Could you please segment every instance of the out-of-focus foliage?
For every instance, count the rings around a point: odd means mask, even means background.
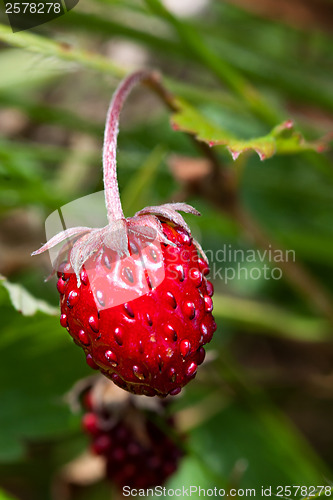
[[[9,279],[0,281],[1,352],[0,429],[0,485],[14,497],[23,500],[63,499],[62,474],[64,465],[86,449],[87,441],[80,434],[79,415],[72,413],[65,396],[75,382],[91,373],[80,351],[60,326],[56,313],[58,299],[54,281],[42,282],[50,271],[47,258],[29,256],[45,239],[43,228],[45,217],[61,205],[102,188],[101,153],[104,120],[110,97],[121,76],[142,65],[160,70],[164,86],[181,109],[171,112],[147,87],[134,92],[122,115],[118,152],[118,176],[125,213],[128,217],[144,206],[175,200],[189,201],[203,213],[201,219],[186,218],[211,259],[211,275],[216,290],[215,311],[218,329],[210,346],[207,365],[172,407],[177,419],[188,429],[188,455],[168,484],[172,489],[185,486],[255,488],[259,493],[262,485],[328,485],[333,479],[332,329],[333,319],[333,179],[329,132],[333,129],[332,110],[333,53],[331,36],[313,25],[301,29],[296,21],[279,22],[234,6],[232,2],[210,1],[197,16],[182,17],[168,10],[159,0],[83,0],[66,15],[31,31],[12,34],[8,26],[0,26],[0,272]],[[264,256],[264,247],[294,250],[296,260],[284,266],[282,279],[267,279],[255,272],[266,264],[270,272],[280,264]],[[101,482],[84,488],[80,482],[68,494],[71,500],[109,498],[110,486]],[[225,148],[196,143],[184,130],[208,142],[224,143],[235,155],[246,148],[258,150],[267,160],[244,153],[235,162]],[[228,179],[235,198],[228,200],[225,184],[219,184],[209,166],[214,154],[216,170]],[[241,259],[249,251],[258,253],[252,262]],[[286,130],[279,126],[291,119],[296,128]],[[226,268],[236,273],[234,279],[226,280]],[[317,152],[320,144],[327,146],[327,152]],[[228,249],[239,251],[229,259]]]
[[[63,332],[57,321],[56,310],[40,300],[36,300],[23,288],[3,280],[0,283],[0,312],[2,320],[1,349],[3,357],[0,370],[1,381],[9,381],[1,391],[2,401],[0,412],[0,462],[7,462],[19,459],[24,454],[25,444],[32,440],[60,436],[73,432],[77,424],[64,400],[64,394],[77,379],[88,373],[83,359]]]
[[[270,133],[263,137],[253,138],[247,140],[243,140],[235,137],[231,134],[220,128],[215,124],[210,122],[201,115],[194,109],[183,102],[177,102],[179,109],[172,117],[172,123],[174,128],[194,135],[197,140],[205,142],[211,147],[219,145],[226,146],[234,159],[237,159],[239,155],[247,151],[255,151],[261,160],[265,160],[272,157],[276,153],[280,154],[297,153],[309,150],[316,150],[321,151],[324,147],[319,144],[312,144],[305,141],[301,134],[294,131],[292,122],[286,122],[276,126]]]

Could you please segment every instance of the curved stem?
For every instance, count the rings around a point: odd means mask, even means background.
[[[126,99],[134,86],[145,80],[152,80],[156,79],[156,73],[146,70],[142,70],[134,73],[125,78],[120,84],[116,90],[111,101],[107,115],[104,137],[103,156],[103,172],[105,195],[108,219],[110,223],[116,220],[124,218],[118,186],[117,177],[116,151],[117,147],[117,139],[119,128],[119,119],[121,110]]]

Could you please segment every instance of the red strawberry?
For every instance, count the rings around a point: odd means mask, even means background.
[[[160,404],[151,405],[144,401],[138,405],[137,396],[131,396],[119,399],[117,391],[108,389],[107,385],[101,386],[99,382],[89,392],[92,396],[92,404],[82,420],[83,429],[92,437],[91,451],[106,458],[106,473],[108,478],[120,488],[126,486],[145,489],[163,484],[168,477],[176,470],[180,459],[184,453],[178,444],[184,437],[178,433],[173,418],[167,417],[165,406]]]
[[[159,485],[163,485],[167,478],[177,470],[179,460],[183,454],[180,448],[170,439],[166,433],[159,428],[151,421],[146,420],[145,431],[147,439],[141,442],[131,427],[121,422],[118,423],[107,436],[112,444],[112,448],[108,448],[105,454],[107,461],[107,477],[121,488],[127,486],[132,488],[145,489]],[[172,421],[169,420],[168,427],[172,427]]]
[[[94,229],[84,227],[72,228],[59,233],[34,254],[40,253],[71,237],[77,238],[72,247],[67,244],[66,260],[58,269],[58,279],[57,287],[60,294],[61,315],[60,322],[85,351],[87,362],[92,368],[98,369],[120,387],[136,394],[165,396],[169,394],[175,395],[193,378],[205,355],[203,345],[210,341],[216,328],[212,313],[213,286],[205,277],[209,271],[206,258],[198,243],[192,239],[190,230],[178,210],[198,215],[198,211],[183,203],[177,203],[145,208],[126,220],[121,207],[116,176],[116,164],[115,160],[119,115],[124,100],[134,84],[148,77],[147,73],[138,72],[124,80],[116,92],[111,103],[106,124],[103,159],[105,194],[109,223],[106,227]],[[198,257],[199,250],[203,258]]]

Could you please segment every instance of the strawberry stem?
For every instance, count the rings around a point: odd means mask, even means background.
[[[119,130],[119,119],[121,110],[126,99],[133,88],[144,80],[149,80],[155,75],[152,71],[142,70],[134,73],[125,78],[120,84],[116,90],[111,101],[107,115],[104,137],[103,156],[104,186],[108,220],[110,224],[116,220],[125,219],[121,204],[117,178],[117,165],[116,160],[117,138]]]

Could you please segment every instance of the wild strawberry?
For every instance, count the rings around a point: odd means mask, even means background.
[[[92,396],[92,405],[82,419],[83,428],[92,438],[91,448],[92,452],[105,458],[106,462],[106,474],[109,479],[120,488],[127,486],[132,488],[145,489],[163,484],[169,476],[177,470],[179,462],[184,453],[178,443],[185,437],[178,433],[173,418],[166,415],[166,407],[160,403],[152,405],[147,402],[138,402],[138,397],[130,395],[125,398],[119,397],[118,393],[119,389],[112,384],[114,389],[109,390],[108,385],[97,383],[89,392]]]
[[[105,454],[107,461],[107,477],[120,487],[128,485],[132,488],[146,489],[159,485],[163,485],[167,478],[177,470],[179,460],[183,454],[181,449],[168,436],[165,432],[148,419],[145,424],[145,439],[140,439],[132,428],[121,422],[116,425],[109,434],[112,445]],[[168,426],[169,428],[172,424],[169,419]]]
[[[134,85],[150,77],[149,73],[137,72],[123,81],[115,93],[110,106],[106,123],[103,156],[105,195],[109,224],[103,228],[78,227],[67,229],[54,237],[33,255],[46,251],[67,239],[72,239],[61,252],[66,258],[58,268],[58,280],[57,287],[60,294],[61,317],[60,322],[71,334],[75,342],[84,349],[88,365],[100,371],[120,387],[136,394],[167,396],[178,394],[183,386],[195,377],[198,365],[203,362],[205,354],[203,346],[210,341],[216,328],[212,313],[213,285],[205,279],[209,271],[206,257],[199,244],[192,238],[190,230],[179,211],[200,215],[194,208],[184,203],[174,203],[145,208],[130,218],[125,218],[121,207],[116,174],[116,150],[119,115],[123,102]]]

